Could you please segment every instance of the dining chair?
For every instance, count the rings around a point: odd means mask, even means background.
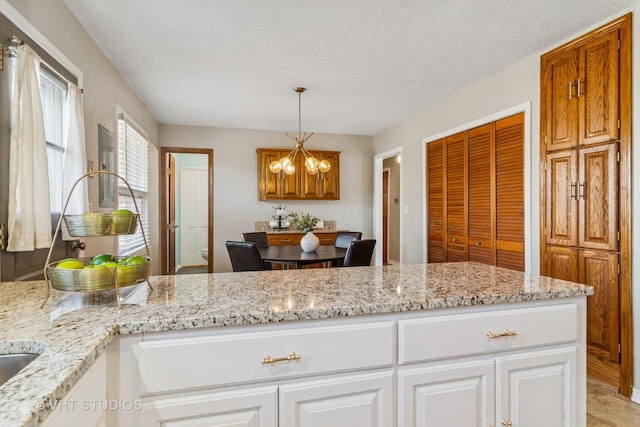
[[[271,264],[263,261],[259,251],[258,246],[255,242],[227,241],[226,240],[225,245],[229,254],[232,266],[234,272],[270,270],[271,268]]]
[[[270,246],[267,233],[263,231],[261,232],[246,232],[242,233],[242,237],[244,242],[255,242],[259,248],[266,248]]]
[[[354,240],[360,240],[362,236],[361,232],[338,231],[336,234],[336,238],[334,246],[338,248],[348,248],[350,242]]]
[[[347,249],[342,267],[365,266],[370,266],[373,252],[376,243],[376,239],[366,239],[362,240],[355,240],[351,241]]]

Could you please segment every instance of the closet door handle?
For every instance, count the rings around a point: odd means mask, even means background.
[[[577,98],[585,94],[581,92],[581,87],[584,82],[583,83],[579,77],[577,80]]]
[[[453,237],[452,240],[453,242],[457,242],[458,238],[457,240],[457,237]]]
[[[477,240],[475,241],[476,245],[482,245],[482,241],[481,240]]]

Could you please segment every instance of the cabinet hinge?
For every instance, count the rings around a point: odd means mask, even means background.
[[[621,354],[621,345],[619,342],[618,349],[618,353]]]
[[[622,49],[621,48],[621,41],[622,40],[618,39],[618,50]]]
[[[617,124],[618,129],[622,128],[621,127],[621,121],[622,120],[618,119]]]
[[[166,171],[166,175],[169,175],[170,177],[171,173],[171,168],[167,168]]]
[[[620,152],[618,151],[616,155],[617,161],[618,162],[620,162]]]
[[[618,274],[621,274],[621,268],[619,263],[617,266]]]

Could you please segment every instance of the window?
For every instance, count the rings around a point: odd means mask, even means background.
[[[117,157],[118,169],[118,174],[127,181],[135,198],[135,204],[128,187],[122,180],[118,179],[118,208],[136,212],[136,203],[140,214],[140,222],[144,231],[144,236],[148,238],[149,234],[149,215],[148,211],[149,183],[149,143],[146,137],[140,132],[121,113],[118,118],[118,153]],[[118,251],[120,256],[128,256],[146,253],[145,242],[141,228],[137,227],[135,234],[119,236]]]
[[[62,171],[65,152],[65,143],[63,139],[63,125],[65,105],[67,98],[67,83],[54,73],[49,71],[44,66],[40,66],[40,80],[41,98],[47,150],[50,202],[50,211],[59,213],[62,211],[63,197],[62,178]]]

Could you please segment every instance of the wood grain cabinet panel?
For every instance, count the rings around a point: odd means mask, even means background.
[[[258,162],[258,200],[289,200],[293,199],[340,200],[340,152],[332,151],[309,151],[319,160],[328,160],[331,164],[331,168],[328,172],[311,175],[307,173],[304,164],[304,155],[299,153],[295,160],[296,173],[287,176],[284,172],[274,173],[270,171],[269,166],[271,162],[286,156],[291,150],[279,149],[268,149],[258,148],[257,152]]]
[[[546,240],[548,244],[576,246],[578,225],[577,220],[577,186],[578,182],[577,175],[577,154],[573,149],[549,153],[546,157],[546,179],[547,183],[546,190]]]
[[[575,49],[547,58],[542,65],[544,76],[541,103],[546,104],[547,117],[542,119],[545,125],[541,127],[542,141],[546,140],[546,144],[549,150],[567,149],[575,145],[578,139],[577,119],[578,115],[577,81],[578,67],[578,53]]]

